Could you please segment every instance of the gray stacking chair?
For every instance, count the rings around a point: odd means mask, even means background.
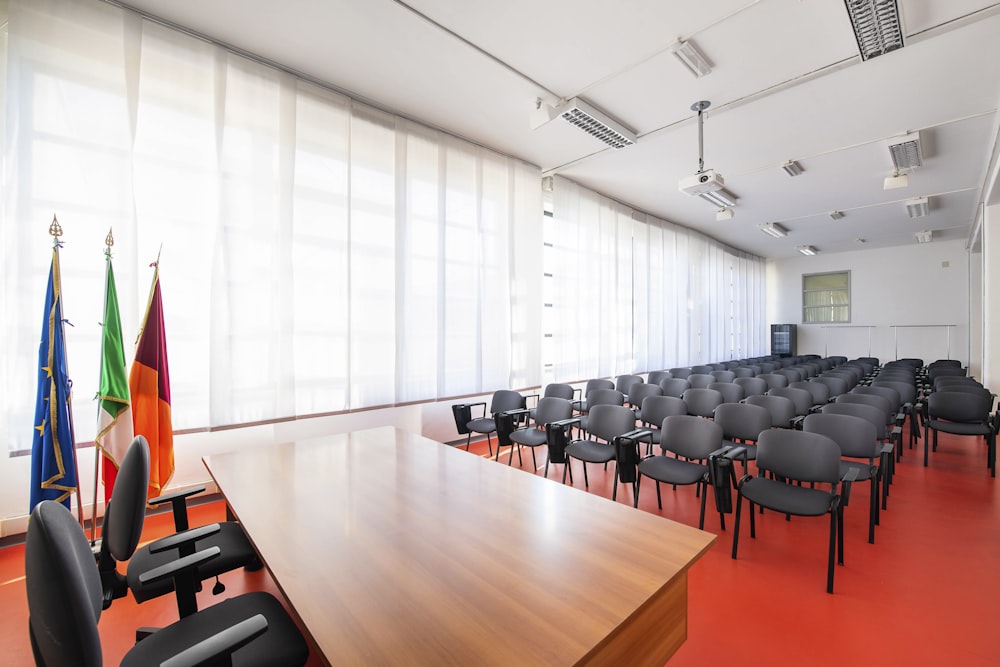
[[[633,506],[638,507],[639,492],[642,476],[648,477],[656,482],[658,508],[662,510],[661,483],[676,485],[696,485],[701,497],[699,528],[703,530],[706,502],[710,480],[709,457],[723,448],[722,428],[712,421],[689,415],[678,415],[665,418],[661,428],[661,446],[664,453],[645,457],[638,463]],[[669,452],[676,456],[670,456],[665,453]]]
[[[537,470],[537,463],[535,455],[535,448],[547,443],[545,426],[553,422],[566,420],[572,417],[573,409],[572,402],[567,399],[556,397],[543,397],[539,401],[534,411],[534,424],[514,430],[509,436],[512,445],[529,447],[532,455],[533,470]],[[514,446],[512,446],[509,457],[508,466],[512,463]]]
[[[682,399],[688,407],[688,414],[703,417],[710,418],[714,416],[714,412],[716,407],[724,402],[724,398],[721,393],[713,389],[692,387],[683,393]]]
[[[792,427],[792,421],[796,415],[795,406],[791,399],[782,396],[770,395],[758,395],[748,396],[744,402],[753,405],[759,406],[767,409],[771,417],[771,426],[775,428],[780,428],[787,429]]]
[[[821,434],[785,429],[771,429],[762,433],[758,443],[757,458],[758,476],[745,476],[739,481],[733,537],[732,558],[737,559],[739,531],[744,498],[749,501],[750,537],[756,538],[754,505],[785,515],[806,516],[830,516],[830,526],[826,591],[833,594],[835,559],[842,565],[844,561],[843,536],[843,507],[840,494],[841,483],[855,480],[858,471],[851,467],[844,476],[841,472],[841,451],[836,442]],[[830,485],[826,489],[812,485]]]
[[[651,430],[651,442],[657,445],[660,441],[660,429],[664,420],[670,415],[687,415],[687,406],[682,399],[672,396],[662,396],[650,396],[644,399],[641,410],[643,427]]]
[[[962,436],[984,437],[987,447],[987,466],[990,470],[991,476],[996,477],[996,431],[994,417],[990,414],[993,398],[985,392],[977,394],[948,391],[935,391],[927,397],[927,418],[925,422],[924,443],[924,467],[928,466],[928,458],[930,432],[933,432],[933,450],[937,451],[939,432]]]
[[[690,388],[691,385],[686,378],[677,378],[675,377],[662,380],[659,383],[664,395],[680,398],[686,390]]]
[[[745,396],[757,395],[761,395],[766,393],[768,389],[767,380],[755,376],[751,377],[738,377],[733,382],[743,387]]]
[[[711,374],[693,373],[688,376],[687,380],[692,388],[707,388],[709,384],[716,382],[716,379]]]
[[[718,391],[723,395],[724,402],[734,403],[739,402],[745,398],[744,387],[733,382],[713,382],[706,388]]]
[[[622,405],[594,405],[589,412],[590,422],[588,430],[588,439],[577,439],[566,445],[565,452],[567,459],[577,459],[583,463],[585,486],[589,487],[586,463],[596,463],[605,464],[616,459],[615,439],[635,431],[636,419],[632,410]],[[617,484],[617,473],[612,497],[616,498]],[[564,469],[563,482],[565,484],[568,462]]]
[[[879,524],[880,510],[880,497],[885,488],[884,476],[889,464],[887,457],[891,457],[892,446],[877,441],[875,426],[865,419],[849,415],[816,413],[807,416],[803,423],[803,431],[822,434],[835,441],[841,449],[841,475],[846,474],[848,467],[857,468],[857,480],[869,481],[870,490],[869,499],[869,543],[875,544],[875,527]],[[845,490],[844,497],[845,506],[849,504],[849,495]]]
[[[771,429],[771,414],[765,407],[745,403],[724,403],[715,408],[714,419],[723,429],[724,444],[744,447],[746,451],[746,459],[752,460],[756,458],[756,445],[761,432]]]

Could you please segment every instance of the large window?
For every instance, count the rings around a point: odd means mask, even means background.
[[[846,271],[803,275],[803,323],[845,323],[850,322],[850,272]]]
[[[539,169],[378,110],[98,0],[10,0],[4,139],[6,149],[0,215],[0,435],[13,452],[29,448],[32,433],[38,344],[51,241],[46,232],[55,211],[64,230],[61,258],[69,365],[74,388],[73,412],[78,443],[92,440],[96,423],[105,236],[114,228],[114,263],[126,344],[135,340],[152,276],[149,264],[159,256],[167,335],[174,429],[199,429],[451,397],[539,383],[538,275],[541,250]]]
[[[552,215],[545,218],[545,344],[546,380],[563,382],[755,356],[765,351],[764,260],[732,250],[696,232],[641,213],[558,176],[554,179]]]

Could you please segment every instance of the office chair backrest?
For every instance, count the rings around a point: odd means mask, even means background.
[[[713,370],[710,374],[715,380],[716,382],[724,383],[722,382],[730,383],[734,381],[736,377],[735,371],[728,370]]]
[[[663,380],[659,383],[664,395],[674,397],[680,398],[686,390],[690,388],[691,386],[687,379],[674,377]]]
[[[621,405],[610,405],[604,404],[595,406],[590,410],[588,432],[591,436],[612,443],[616,437],[634,430],[636,421],[634,412],[630,409]]]
[[[684,392],[682,399],[687,406],[689,414],[704,417],[712,417],[717,406],[721,405],[724,401],[723,395],[719,392],[713,389],[693,387]]]
[[[836,399],[835,403],[852,403],[872,406],[882,411],[886,422],[892,421],[895,414],[894,410],[888,399],[877,395],[850,393],[851,392],[840,395]]]
[[[693,373],[688,376],[687,380],[692,388],[707,388],[709,384],[716,382],[716,380],[711,374]]]
[[[800,381],[805,379],[806,375],[805,372],[799,369],[791,367],[787,367],[776,370],[774,374],[782,375],[786,377],[789,383]]]
[[[642,419],[649,424],[661,425],[664,419],[672,415],[687,415],[687,406],[682,399],[672,396],[664,396],[650,396],[644,399],[641,406]]]
[[[710,374],[714,369],[711,365],[705,364],[695,365],[691,367],[691,374]]]
[[[765,407],[744,403],[723,403],[717,407],[714,416],[715,421],[723,430],[723,434],[725,439],[754,442],[758,440],[760,433],[771,428],[771,414]]]
[[[758,469],[772,472],[775,476],[798,481],[822,483],[837,483],[840,479],[840,467],[841,451],[836,442],[821,434],[785,429],[772,429],[762,432],[758,441],[757,458]]]
[[[647,383],[652,384],[659,385],[660,381],[672,377],[669,371],[665,370],[658,370],[649,372],[647,378]]]
[[[796,415],[803,416],[807,414],[814,404],[812,394],[808,391],[804,389],[789,387],[781,387],[771,389],[766,393],[769,395],[780,396],[790,399],[794,405]]]
[[[739,378],[750,377],[755,377],[756,373],[752,367],[746,366],[741,366],[734,369],[733,370],[735,376],[734,380]]]
[[[497,390],[493,395],[490,410],[490,414],[494,414],[519,409],[524,409],[526,406],[526,398],[517,392],[509,390]]]
[[[889,432],[884,412],[880,409],[869,405],[865,405],[857,403],[831,403],[821,407],[821,413],[828,414],[834,414],[851,415],[857,417],[864,418],[875,426],[876,430],[876,437],[879,441],[883,441],[888,438]]]
[[[763,379],[767,384],[769,389],[783,387],[787,387],[789,383],[788,377],[775,373],[763,373],[757,376],[759,379]]]
[[[992,404],[992,397],[985,393],[971,394],[963,392],[941,391],[936,391],[927,396],[928,408],[928,414],[931,419],[943,419],[951,422],[981,424],[989,420]]]
[[[36,663],[50,666],[75,665],[85,667],[102,665],[102,651],[97,627],[102,605],[102,586],[92,552],[83,530],[71,513],[62,505],[53,501],[44,501],[36,505],[30,516],[25,547],[25,576],[29,613],[29,632]]]
[[[766,379],[754,376],[755,377],[738,377],[733,382],[743,387],[745,396],[758,395],[766,393],[768,389],[768,385]]]
[[[791,399],[782,396],[772,395],[755,395],[746,397],[745,402],[751,405],[755,405],[765,408],[769,413],[771,417],[771,426],[778,428],[788,428],[792,419],[796,416],[795,406]]]
[[[620,406],[624,405],[624,397],[622,393],[615,389],[596,389],[588,395],[587,399],[588,413],[593,407],[601,405],[613,405]]]
[[[572,418],[573,406],[571,401],[567,399],[558,397],[542,397],[538,402],[535,412],[535,421],[536,425],[541,426],[552,422],[565,420]]]
[[[889,401],[893,413],[898,412],[903,402],[900,393],[895,389],[886,385],[880,386],[873,384],[866,386],[859,386],[852,389],[850,393],[865,395],[875,395],[880,396]]]
[[[807,416],[803,422],[803,431],[825,435],[836,442],[840,448],[842,457],[874,459],[878,457],[880,447],[875,426],[866,419],[850,415],[826,413],[815,413]]]
[[[871,387],[889,387],[895,390],[899,394],[900,398],[901,404],[911,404],[915,401],[917,394],[916,388],[912,380],[908,382],[885,379],[878,379],[882,376],[878,376],[872,383]]]
[[[574,390],[571,385],[562,383],[551,383],[545,387],[543,397],[549,397],[560,398],[570,400],[574,399]]]
[[[817,382],[807,381],[799,381],[801,382],[790,383],[789,388],[801,389],[809,392],[812,397],[813,405],[822,405],[828,402],[830,396],[829,389],[825,384]]]
[[[709,455],[722,448],[723,442],[723,429],[713,421],[690,415],[677,415],[668,417],[662,422],[661,431],[661,447],[682,457],[695,460],[703,460],[708,459]]]
[[[662,388],[658,384],[654,385],[643,383],[635,383],[630,388],[628,399],[629,404],[635,407],[641,407],[643,401],[646,397],[653,396],[659,396],[663,394]]]
[[[642,376],[627,374],[629,375],[621,375],[616,378],[615,388],[623,394],[627,396],[633,384],[644,383]]]
[[[144,523],[150,464],[149,444],[141,434],[133,439],[120,463],[109,504],[105,512],[102,527],[102,551],[105,546],[116,561],[127,561],[133,554],[138,545]]]
[[[745,397],[745,393],[743,387],[733,382],[726,382],[714,382],[708,385],[708,389],[718,391],[722,394],[724,402],[735,403],[741,401]]]
[[[614,389],[615,385],[613,381],[606,379],[592,379],[587,381],[583,394],[585,399],[588,397],[591,392],[597,389]]]
[[[829,391],[830,397],[834,397],[847,392],[849,388],[847,380],[841,377],[832,376],[824,374],[810,381],[815,382],[819,382],[826,385]]]
[[[672,378],[676,378],[685,379],[693,372],[691,368],[676,367],[669,369]]]

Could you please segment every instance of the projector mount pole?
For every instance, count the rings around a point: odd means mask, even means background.
[[[711,102],[702,100],[694,103],[690,106],[691,110],[697,112],[698,128],[699,157],[698,174],[702,173],[704,170],[703,147],[703,111],[709,107]]]

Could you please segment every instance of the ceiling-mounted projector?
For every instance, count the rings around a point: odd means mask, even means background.
[[[714,192],[720,190],[724,187],[724,180],[722,175],[713,170],[705,170],[688,177],[681,179],[678,185],[680,191],[692,195],[697,195],[708,192]]]

